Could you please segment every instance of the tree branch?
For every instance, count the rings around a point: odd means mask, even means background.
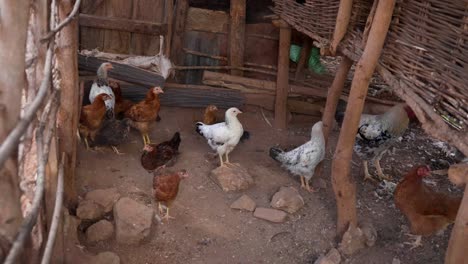
[[[55,34],[72,21],[77,14],[78,13],[81,1],[82,0],[76,0],[76,1],[73,8],[71,12],[66,19],[65,19],[56,27],[47,33],[47,35],[41,39],[41,42],[45,42],[50,40],[51,38],[55,36]]]

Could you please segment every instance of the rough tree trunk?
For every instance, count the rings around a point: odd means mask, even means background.
[[[245,31],[246,9],[246,0],[230,0],[230,32],[229,36],[230,40],[230,54],[229,58],[230,62],[230,66],[239,67],[244,67],[244,58],[245,36]],[[234,75],[242,76],[243,72],[240,70],[231,70],[231,74]]]
[[[289,53],[291,38],[291,27],[284,21],[282,20],[278,22],[280,29],[279,51],[278,60],[278,70],[276,86],[275,113],[274,126],[275,128],[284,129],[287,127],[287,100],[289,88]]]

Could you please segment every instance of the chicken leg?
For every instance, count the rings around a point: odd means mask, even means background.
[[[316,192],[318,191],[314,189],[314,188],[309,185],[309,180],[303,176],[300,176],[301,180],[301,188],[302,188],[306,189],[309,193]]]
[[[364,171],[364,180],[371,180],[375,182],[376,180],[369,174],[368,167],[368,161],[366,160],[363,161]]]
[[[117,147],[113,146],[110,147],[114,150],[113,151],[118,155],[122,155],[126,153],[124,153],[120,152]]]
[[[169,219],[175,219],[175,217],[170,216],[169,213],[169,207],[166,207],[166,212],[164,216],[161,218],[166,219],[167,222],[169,222]]]
[[[385,179],[386,180],[391,180],[391,177],[388,176],[384,174],[382,169],[380,165],[380,158],[374,160],[374,165],[376,168],[378,176],[381,180]]]
[[[146,144],[151,144],[151,141],[148,134],[146,132],[145,134],[146,140]]]
[[[409,245],[411,245],[410,251],[411,250],[415,248],[423,246],[422,245],[422,236],[420,235],[415,235],[407,233],[404,234],[410,237],[410,239],[414,239],[413,240],[412,242],[404,242],[404,244]]]
[[[90,150],[89,144],[87,139],[88,138],[84,137],[85,147],[86,145],[86,150]]]
[[[222,156],[221,154],[217,154],[219,155],[220,163],[220,167],[225,166],[223,161]]]

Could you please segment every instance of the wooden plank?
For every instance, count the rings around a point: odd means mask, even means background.
[[[165,35],[167,32],[167,24],[163,23],[164,13],[164,1],[160,0],[159,1],[147,0],[134,0],[132,16],[133,19],[157,24],[164,25],[164,30],[159,32],[159,34],[152,34],[158,36],[150,36],[136,33],[132,34],[131,47],[131,54],[144,55],[154,55],[158,54],[160,48],[159,45],[160,40],[159,35]]]
[[[195,31],[222,32],[227,33],[226,29],[229,22],[229,17],[227,13],[223,11],[218,11],[206,9],[190,7],[188,10],[186,24],[186,31]]]
[[[174,0],[166,0],[166,9],[165,13],[166,17],[165,22],[167,25],[167,33],[165,39],[165,46],[164,53],[168,58],[170,57],[171,45],[172,37],[173,33],[174,15]]]
[[[381,0],[378,4],[374,21],[370,31],[367,43],[362,55],[356,66],[356,70],[354,76],[345,115],[332,164],[332,182],[337,204],[337,234],[341,237],[348,228],[356,228],[358,223],[356,207],[356,186],[350,176],[350,164],[353,152],[353,148],[360,118],[368,90],[369,83],[373,73],[377,65],[391,21],[395,0]]]
[[[58,126],[59,149],[60,153],[65,153],[67,161],[64,167],[64,171],[66,176],[64,180],[65,202],[69,208],[75,206],[78,198],[75,186],[76,145],[76,136],[79,118],[78,107],[79,94],[78,79],[78,65],[76,53],[78,49],[78,22],[75,20],[62,29],[57,40],[57,49],[61,51],[57,53],[57,61],[61,74],[61,90],[59,114],[61,117]],[[64,0],[59,2],[58,6],[60,19],[65,19],[72,10],[74,2],[73,0]]]
[[[189,5],[189,0],[177,0],[176,5],[175,11],[175,15],[174,34],[172,38],[172,47],[171,60],[177,65],[183,65],[184,58],[183,49],[183,40],[186,22],[186,18]]]
[[[279,21],[280,31],[279,49],[278,60],[278,71],[276,85],[275,112],[274,127],[280,129],[285,129],[287,126],[287,106],[289,71],[289,52],[291,37],[291,29],[286,22],[281,20]]]
[[[106,31],[104,35],[104,51],[118,53],[129,53],[131,37],[131,33],[129,32],[122,31],[122,28],[126,28],[128,24],[125,22],[132,22],[130,21],[132,14],[132,1],[126,0],[105,0],[104,7],[106,11],[106,16],[109,18],[119,18],[130,19],[119,24],[118,20],[110,20],[107,25],[119,25],[120,29],[114,30]],[[106,23],[103,20],[102,23]]]
[[[242,67],[244,64],[245,33],[246,7],[246,0],[230,0],[230,23],[229,44],[230,42],[229,60],[230,66],[238,67]],[[232,75],[242,76],[243,72],[239,70],[231,70]]]
[[[165,81],[163,77],[153,72],[148,71],[144,70],[131,66],[114,62],[110,62],[113,64],[113,68],[108,74],[109,77],[128,82],[141,85],[148,87],[159,86],[163,86]],[[99,59],[94,57],[88,57],[78,54],[78,61],[79,69],[95,73],[101,64],[108,61],[103,59]]]
[[[93,49],[97,49],[102,51],[104,48],[104,32],[107,31],[103,29],[93,28],[84,26],[80,26],[80,49],[87,49],[91,50]],[[104,3],[97,8],[89,11],[90,13],[84,11],[85,7],[94,5],[96,1],[94,0],[82,0],[82,8],[80,16],[85,13],[88,15],[94,15],[100,17],[105,15]],[[80,23],[81,25],[81,20]]]
[[[82,2],[81,6],[82,8],[81,13],[89,14],[90,13],[94,13],[101,5],[105,0],[94,0],[92,1],[88,1]]]
[[[158,35],[164,35],[167,30],[167,25],[160,23],[155,23],[137,20],[126,19],[122,18],[110,18],[84,14],[80,14],[80,26],[96,28],[116,30],[130,32],[136,32],[145,34]],[[159,37],[157,37],[157,41],[159,44]]]
[[[0,3],[0,15],[1,21],[0,40],[0,62],[2,70],[0,73],[0,142],[3,142],[9,133],[15,126],[20,116],[21,97],[22,89],[26,87],[25,76],[25,53],[30,1],[24,0],[20,1],[16,0],[5,0]],[[22,222],[22,214],[20,206],[20,192],[17,174],[18,172],[16,155],[12,155],[0,169],[0,247],[0,263],[7,254]]]

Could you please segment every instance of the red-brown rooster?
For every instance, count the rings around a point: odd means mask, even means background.
[[[445,228],[455,220],[462,197],[454,197],[447,194],[438,192],[434,190],[429,186],[423,182],[423,178],[430,174],[430,168],[427,166],[415,166],[404,178],[397,186],[394,193],[395,206],[404,214],[411,224],[411,232],[416,235],[416,240],[412,244],[413,248],[421,245],[421,235],[427,236],[435,233]]]
[[[171,140],[163,142],[157,145],[155,144],[149,144],[144,146],[143,152],[141,158],[141,165],[149,172],[151,172],[167,166],[172,166],[176,159],[179,153],[178,150],[181,140],[179,132],[176,132],[173,136]]]
[[[110,95],[103,93],[98,95],[97,95],[93,103],[82,107],[79,123],[80,123],[78,128],[80,133],[84,138],[84,140],[87,150],[90,150],[89,146],[88,139],[94,140],[95,136],[101,125],[106,114],[106,102],[112,99]]]
[[[166,214],[162,217],[168,221],[170,217],[171,218],[175,218],[169,215],[169,209],[170,205],[175,199],[178,193],[180,181],[190,176],[185,170],[181,170],[175,173],[173,172],[166,172],[159,174],[155,173],[153,179],[153,195],[158,204],[159,213],[162,215],[163,213],[163,209],[161,205],[161,202],[165,203],[166,209]]]
[[[115,103],[114,112],[116,116],[120,116],[119,115],[124,113],[133,106],[134,103],[131,101],[123,98],[121,88],[119,83],[115,81],[109,80],[109,85],[111,88],[115,96]]]
[[[415,114],[407,105],[399,104],[391,108],[383,114],[379,115],[374,115],[362,114],[359,124],[354,149],[355,153],[363,160],[365,179],[374,180],[369,173],[368,168],[368,161],[372,161],[377,169],[377,173],[380,179],[391,179],[384,174],[380,165],[380,161],[385,151],[391,147],[404,133],[408,127],[410,119],[415,119]],[[344,108],[343,101],[340,101],[335,117],[340,127],[344,117]]]

